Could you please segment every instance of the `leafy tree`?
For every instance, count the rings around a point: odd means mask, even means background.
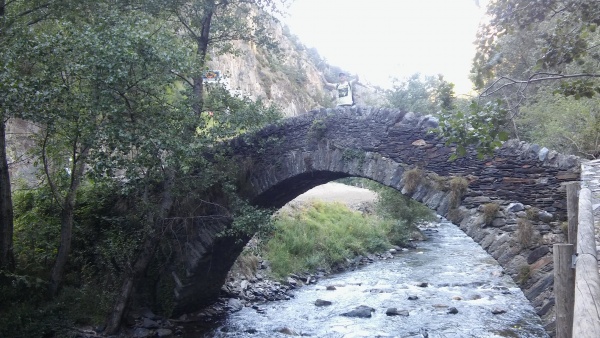
[[[177,0],[168,2],[167,8],[173,14],[180,26],[176,28],[184,31],[187,38],[193,45],[200,67],[190,74],[178,74],[193,88],[194,98],[194,111],[199,115],[203,110],[204,85],[202,76],[209,53],[209,48],[213,48],[218,54],[237,52],[234,46],[234,41],[251,41],[265,46],[275,47],[274,41],[268,29],[269,25],[275,20],[271,13],[281,12],[281,6],[287,0],[199,0],[187,1]],[[154,6],[164,6],[164,2],[157,2]]]
[[[424,113],[436,113],[444,109],[451,109],[454,104],[454,84],[447,82],[442,75],[434,76],[425,76],[417,73],[402,81],[395,79],[392,90],[386,90],[385,95],[390,106],[406,111],[410,111]]]
[[[600,5],[597,1],[585,0],[538,0],[534,1],[516,0],[489,1],[487,9],[489,20],[479,28],[477,53],[473,61],[472,78],[476,86],[480,91],[478,102],[481,106],[478,110],[482,112],[487,110],[491,121],[501,114],[505,114],[504,118],[498,120],[495,129],[509,131],[512,137],[519,138],[523,137],[529,141],[540,142],[539,133],[533,132],[529,129],[531,119],[522,115],[533,111],[522,107],[538,105],[553,92],[565,96],[571,96],[576,99],[595,97],[600,91],[598,80],[597,63],[600,59],[599,47],[600,37],[597,30],[600,15]],[[460,139],[462,131],[453,131],[447,130],[448,134],[463,146],[475,144],[473,139]],[[497,132],[494,141],[482,130],[476,133],[487,139],[486,144],[499,144],[501,134]],[[573,101],[550,100],[558,105],[553,107],[546,104],[546,109],[564,109],[567,102],[578,105]],[[490,102],[500,100],[501,104],[495,104],[498,110],[493,112],[486,109],[486,102]],[[454,121],[458,125],[465,125],[464,115],[447,118],[458,120],[462,118],[462,122]],[[488,153],[493,150],[492,146],[484,151]]]
[[[576,98],[571,96],[567,97],[559,93],[546,89],[541,89],[537,94],[535,100],[529,100],[520,110],[520,114],[516,121],[520,128],[522,139],[529,142],[536,143],[560,152],[574,154],[588,158],[597,158],[600,154],[600,114],[598,102],[598,98]]]
[[[44,93],[28,96],[27,93],[36,93],[35,88],[27,87],[24,82],[19,80],[18,70],[26,71],[27,65],[19,61],[21,47],[27,44],[29,36],[29,28],[33,27],[44,21],[52,18],[65,5],[64,1],[48,1],[30,0],[12,1],[0,0],[0,60],[2,68],[0,75],[0,126],[0,269],[14,270],[13,246],[12,242],[13,230],[13,209],[11,197],[11,189],[6,142],[6,124],[11,117],[22,117],[26,112],[25,107],[32,101],[39,100]]]

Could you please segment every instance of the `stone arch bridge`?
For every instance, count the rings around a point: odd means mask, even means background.
[[[564,183],[580,179],[580,160],[573,156],[565,156],[545,148],[512,140],[507,142],[490,158],[478,160],[474,151],[456,161],[448,161],[453,149],[428,130],[438,125],[434,117],[388,109],[360,108],[322,109],[284,120],[279,124],[269,126],[253,135],[241,137],[231,141],[228,155],[237,159],[244,172],[239,188],[257,207],[278,208],[315,186],[343,177],[364,177],[394,188],[435,210],[438,214],[451,220],[490,253],[521,286],[526,296],[551,330],[554,312],[552,261],[551,251],[553,243],[566,241],[560,225],[566,218],[566,196]],[[185,226],[185,242],[179,253],[186,269],[170,274],[175,282],[175,313],[190,312],[208,304],[216,298],[229,270],[246,242],[216,235],[223,229],[216,225],[193,225]],[[458,193],[451,183],[453,177],[462,177],[461,181],[469,184]],[[526,243],[519,235],[519,227],[525,225],[533,230]],[[494,203],[500,208],[490,217],[483,214],[484,205]]]

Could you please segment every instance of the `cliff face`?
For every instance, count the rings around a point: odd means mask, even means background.
[[[283,111],[286,116],[295,116],[316,108],[332,106],[334,101],[330,91],[324,89],[320,74],[329,67],[321,59],[314,49],[310,50],[300,43],[297,38],[279,24],[273,23],[272,29],[279,48],[279,52],[272,51],[252,43],[236,42],[235,46],[241,55],[213,55],[208,63],[209,69],[220,71],[224,82],[232,92],[247,96],[254,100],[260,98],[269,103],[277,104]]]
[[[267,102],[277,104],[282,110],[286,116],[296,116],[317,108],[335,106],[335,92],[324,87],[322,76],[326,77],[327,81],[333,83],[337,82],[337,74],[341,71],[353,74],[352,70],[345,70],[327,63],[314,48],[308,48],[300,42],[298,38],[290,32],[288,28],[277,22],[273,21],[269,29],[272,36],[278,45],[279,52],[251,43],[238,42],[233,45],[240,52],[236,55],[232,54],[221,55],[211,54],[211,59],[208,63],[208,69],[220,71],[226,85],[232,92],[247,96],[254,100],[261,98]],[[355,101],[360,105],[379,106],[383,104],[382,91],[359,83],[353,86]]]

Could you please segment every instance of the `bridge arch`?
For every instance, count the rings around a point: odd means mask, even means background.
[[[580,161],[577,157],[561,155],[554,151],[514,140],[507,142],[488,159],[479,160],[474,149],[469,150],[467,156],[454,161],[448,161],[453,149],[444,145],[444,141],[428,130],[436,127],[438,122],[434,117],[383,108],[341,108],[313,111],[265,128],[255,134],[232,140],[227,154],[245,165],[239,188],[255,205],[266,208],[278,208],[315,186],[343,177],[364,177],[393,188],[433,209],[438,214],[451,220],[490,253],[520,285],[540,316],[551,326],[553,311],[551,245],[564,240],[559,223],[566,218],[566,200],[564,183],[579,180]],[[185,275],[176,275],[175,312],[185,312],[204,305],[216,297],[227,272],[243,248],[243,244],[218,236],[219,228],[209,229],[204,227],[189,238],[181,254],[186,266]],[[520,206],[527,206],[538,211],[538,218],[531,220],[536,242],[525,245],[517,237],[520,221],[530,216]],[[461,177],[469,187],[458,196],[448,185],[452,177]],[[488,203],[498,204],[499,208],[491,223],[485,219],[481,208]],[[418,173],[418,179],[409,179],[408,173]],[[527,276],[522,275],[526,266]]]

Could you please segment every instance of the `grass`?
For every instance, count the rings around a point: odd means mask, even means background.
[[[409,170],[405,171],[403,178],[404,184],[404,188],[407,194],[410,195],[415,192],[416,189],[421,182],[424,177],[424,171],[419,168],[414,168]]]
[[[484,205],[483,204],[482,212],[483,210],[484,221],[485,225],[491,225],[496,215],[499,210],[500,209],[498,204],[496,203],[488,203]]]
[[[528,247],[532,243],[533,239],[533,227],[532,223],[528,220],[524,219],[517,219],[517,225],[518,227],[516,232],[518,241],[524,248]]]
[[[450,187],[451,195],[451,208],[456,208],[459,206],[463,196],[467,191],[468,185],[468,181],[463,177],[457,177],[459,176],[451,178],[449,183]]]
[[[304,206],[300,212],[280,214],[275,223],[275,231],[264,247],[264,253],[271,266],[273,275],[278,278],[282,278],[293,272],[312,271],[319,269],[327,269],[357,255],[383,251],[391,247],[389,237],[397,227],[395,222],[379,218],[375,216],[367,216],[349,209],[345,205],[338,203],[314,202]]]

